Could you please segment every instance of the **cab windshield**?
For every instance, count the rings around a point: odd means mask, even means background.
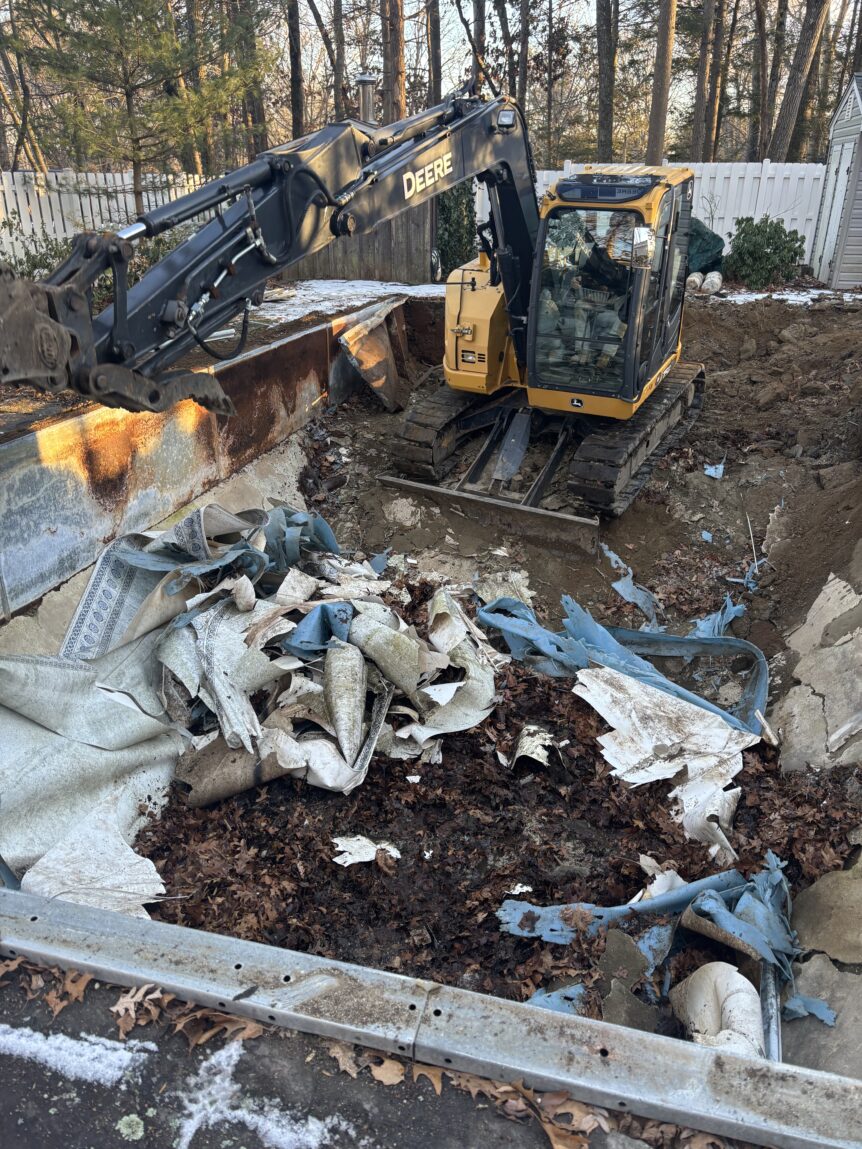
[[[622,345],[628,327],[634,230],[641,222],[640,216],[630,211],[590,209],[562,209],[549,217],[539,289],[534,363],[540,382],[568,386],[579,383],[602,390],[621,391],[624,381],[624,357]]]

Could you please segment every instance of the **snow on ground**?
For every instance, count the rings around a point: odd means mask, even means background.
[[[256,1135],[268,1149],[321,1149],[325,1144],[357,1144],[355,1129],[337,1114],[322,1119],[309,1115],[302,1117],[288,1113],[272,1100],[259,1098],[245,1099],[233,1076],[244,1049],[240,1042],[231,1042],[211,1055],[191,1078],[179,1098],[185,1110],[175,1144],[178,1149],[188,1149],[198,1131],[228,1125],[237,1125]]]
[[[371,280],[306,280],[283,285],[268,291],[263,304],[252,312],[255,323],[274,325],[301,319],[310,314],[333,314],[354,308],[393,295],[429,298],[444,298],[446,283],[410,285],[400,283]]]
[[[67,1078],[110,1087],[117,1085],[126,1074],[140,1067],[150,1052],[157,1052],[157,1047],[153,1043],[132,1041],[124,1043],[83,1033],[77,1039],[58,1033],[46,1035],[28,1028],[0,1024],[0,1054],[32,1061]]]
[[[716,301],[725,301],[739,304],[754,302],[767,298],[793,305],[806,306],[825,297],[846,302],[857,301],[861,298],[857,293],[847,292],[839,293],[827,288],[813,288],[808,288],[780,291],[764,292],[744,291],[732,292],[711,297]]]

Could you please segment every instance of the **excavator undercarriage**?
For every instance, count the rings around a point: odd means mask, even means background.
[[[407,412],[395,450],[398,475],[380,476],[385,484],[463,502],[464,496],[506,504],[515,514],[521,507],[548,520],[593,514],[616,517],[625,511],[648,480],[657,462],[680,440],[701,413],[704,387],[703,368],[697,364],[678,363],[627,423],[544,411],[524,405],[522,388],[514,388],[481,400],[443,385],[417,396]],[[541,505],[549,494],[553,507]]]

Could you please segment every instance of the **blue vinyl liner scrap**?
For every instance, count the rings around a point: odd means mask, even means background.
[[[285,504],[276,507],[269,511],[268,520],[264,527],[266,542],[266,551],[271,563],[270,569],[285,571],[299,563],[302,549],[326,552],[339,555],[341,551],[333,531],[324,518],[313,512],[299,511]]]
[[[541,907],[525,901],[506,899],[496,913],[504,930],[515,936],[562,944],[569,944],[581,931],[590,937],[613,924],[670,915],[675,921],[653,925],[633,941],[649,960],[647,975],[651,974],[669,955],[679,926],[705,935],[758,960],[775,966],[782,982],[792,982],[791,962],[802,953],[790,924],[791,905],[789,888],[783,873],[784,863],[771,851],[767,851],[765,868],[746,880],[737,870],[729,870],[635,903],[605,908],[585,903]],[[785,1001],[784,1016],[788,1020],[811,1015],[832,1026],[837,1016],[822,1000],[794,993]],[[584,995],[574,993],[571,985],[529,1000],[534,1004],[576,1013]]]
[[[647,620],[641,629],[648,631],[657,631],[663,629],[658,622],[657,612],[661,610],[660,604],[651,591],[634,581],[632,569],[613,551],[603,542],[601,548],[614,570],[623,576],[611,585],[624,600],[638,607]]]
[[[477,611],[477,621],[487,628],[500,631],[513,657],[539,672],[555,677],[571,677],[592,663],[608,667],[722,717],[735,729],[761,734],[761,724],[755,712],[765,712],[768,687],[768,667],[762,651],[745,640],[724,636],[678,636],[600,625],[568,595],[561,600],[565,614],[562,631],[552,632],[539,623],[530,607],[518,599],[502,596]],[[743,687],[739,701],[727,711],[670,680],[641,655],[656,657],[679,657],[688,660],[697,657],[733,657],[743,653],[753,660],[753,669]]]
[[[310,611],[292,631],[280,639],[280,644],[284,652],[306,660],[316,658],[326,649],[333,637],[347,643],[354,610],[350,602],[338,602],[334,603],[324,603]]]

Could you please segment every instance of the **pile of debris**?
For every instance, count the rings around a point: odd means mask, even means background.
[[[118,538],[99,559],[57,658],[8,657],[0,681],[4,743],[14,749],[1,766],[0,852],[27,891],[146,916],[145,904],[166,920],[467,986],[539,1003],[675,1032],[666,991],[688,1001],[686,974],[730,957],[752,898],[773,924],[743,951],[788,973],[796,945],[787,924],[787,889],[777,857],[748,882],[769,848],[786,858],[790,877],[816,878],[847,856],[853,813],[823,818],[824,787],[780,775],[772,751],[759,744],[766,693],[765,664],[757,648],[723,635],[729,612],[699,622],[688,637],[602,626],[568,598],[562,631],[545,628],[518,592],[526,587],[507,572],[473,586],[451,586],[413,571],[402,555],[345,556],[322,517],[286,505],[235,514],[209,504],[166,530]],[[725,710],[662,674],[655,661],[736,660],[747,658],[734,705]],[[617,589],[649,614],[648,594],[625,571]],[[620,947],[639,947],[647,936],[649,953],[620,978]],[[696,1011],[670,996],[674,1012],[689,1029]],[[631,907],[641,868],[656,880]],[[643,905],[660,921],[640,934]],[[555,909],[511,900],[527,893]],[[717,927],[691,929],[692,912]],[[667,889],[677,897],[671,912],[658,895]],[[610,913],[619,929],[596,931]],[[700,912],[705,890],[720,901]],[[740,866],[715,875],[715,864]]]

